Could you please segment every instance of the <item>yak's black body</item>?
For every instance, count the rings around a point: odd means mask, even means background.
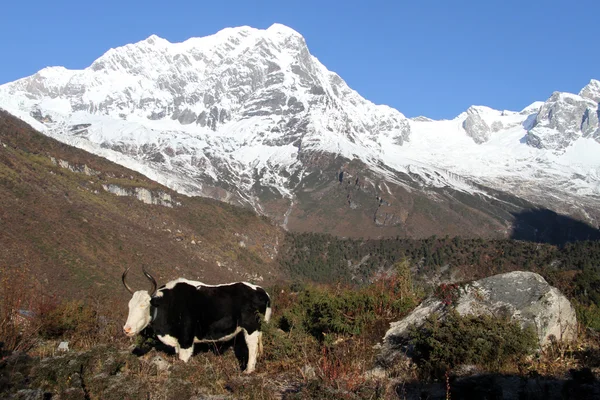
[[[265,315],[267,309],[270,305],[269,295],[259,286],[255,289],[243,283],[237,283],[219,286],[201,286],[195,287],[187,283],[179,282],[171,290],[163,286],[151,300],[151,313],[153,319],[150,325],[158,336],[168,335],[177,339],[181,348],[188,348],[195,342],[218,341],[235,333],[241,327],[249,334],[259,331],[261,325],[260,314]]]

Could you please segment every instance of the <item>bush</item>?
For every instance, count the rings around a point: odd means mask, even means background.
[[[600,333],[600,308],[594,302],[589,305],[585,305],[578,302],[574,301],[575,308],[577,313],[577,320],[586,327],[588,327]]]
[[[302,288],[295,296],[294,302],[281,313],[278,326],[285,331],[300,328],[321,342],[335,339],[335,335],[350,336],[361,334],[377,320],[389,320],[403,316],[416,305],[417,300],[410,290],[404,275],[394,275],[380,280],[370,286],[358,288],[337,286],[333,291],[331,287],[322,287],[307,285]]]
[[[460,287],[457,283],[451,284],[443,283],[436,287],[434,291],[433,296],[439,299],[444,305],[449,306],[455,306],[460,296]]]
[[[537,345],[537,336],[532,327],[522,329],[518,323],[504,318],[497,318],[489,316],[462,316],[454,310],[450,310],[445,319],[441,319],[438,315],[433,314],[427,319],[422,327],[411,329],[411,343],[414,347],[414,359],[424,375],[439,378],[459,365],[474,364],[491,371],[498,371],[509,363],[518,363],[527,355],[532,353]]]
[[[18,267],[12,268],[5,267],[0,269],[0,358],[3,352],[21,351],[26,352],[32,349],[38,342],[37,337],[38,321],[33,317],[38,306],[38,296],[34,296],[32,290],[25,284],[30,273],[26,268],[20,268]]]

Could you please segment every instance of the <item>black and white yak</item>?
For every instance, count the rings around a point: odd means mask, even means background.
[[[264,321],[268,323],[271,313],[271,304],[269,295],[263,288],[246,282],[241,282],[217,285],[210,285],[181,278],[171,281],[157,289],[157,282],[146,270],[142,271],[152,284],[151,292],[144,290],[134,291],[126,284],[127,268],[122,275],[123,284],[133,296],[129,302],[129,314],[123,329],[126,335],[132,337],[139,333],[148,326],[152,328],[160,341],[169,346],[173,347],[181,360],[188,362],[193,353],[194,343],[206,343],[227,341],[234,338],[238,333],[243,332],[248,351],[248,361],[244,373],[250,373],[254,371],[258,354],[262,352],[262,336],[260,315],[264,316]]]

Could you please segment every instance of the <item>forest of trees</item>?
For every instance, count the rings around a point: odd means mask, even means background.
[[[577,241],[560,246],[507,239],[495,240],[440,237],[433,236],[426,239],[343,239],[324,234],[300,233],[288,235],[279,256],[280,263],[296,279],[332,283],[339,282],[361,285],[371,282],[380,274],[390,270],[397,261],[406,259],[410,263],[412,272],[416,281],[434,277],[440,281],[449,280],[455,275],[466,281],[515,270],[525,270],[540,273],[551,284],[557,287],[573,301],[578,311],[580,320],[586,325],[600,330],[600,241]]]

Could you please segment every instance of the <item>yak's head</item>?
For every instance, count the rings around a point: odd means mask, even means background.
[[[128,305],[129,309],[129,312],[127,320],[123,328],[125,334],[130,337],[134,336],[146,328],[151,321],[150,305],[152,297],[156,291],[157,285],[153,277],[144,269],[143,271],[145,275],[151,282],[153,286],[150,293],[145,290],[134,291],[126,284],[126,276],[130,268],[126,269],[122,276],[123,283],[127,290],[133,295]]]

